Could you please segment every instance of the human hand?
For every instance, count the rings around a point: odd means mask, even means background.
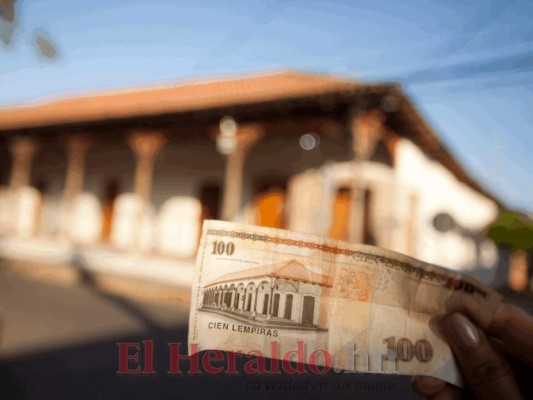
[[[413,390],[420,395],[432,400],[451,400],[467,398],[488,399],[523,399],[526,394],[523,389],[526,384],[532,385],[533,373],[533,317],[517,307],[506,304],[502,304],[500,308],[494,315],[487,329],[483,329],[474,321],[478,318],[473,310],[468,317],[461,313],[455,313],[447,316],[443,324],[444,334],[448,340],[467,384],[466,391],[435,378],[429,377],[415,377],[412,384]]]

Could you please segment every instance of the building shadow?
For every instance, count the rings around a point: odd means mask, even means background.
[[[93,294],[106,301],[135,319],[144,327],[147,332],[157,332],[162,329],[157,322],[132,301],[125,297],[117,295],[102,289],[99,285],[95,275],[89,268],[81,252],[78,248],[74,248],[71,260],[71,264],[75,269],[78,275],[80,285]]]
[[[174,329],[161,329],[155,334],[149,332],[143,335],[122,336],[52,351],[4,360],[0,367],[3,398],[10,399],[148,399],[179,399],[202,398],[235,399],[297,399],[351,399],[355,398],[370,399],[389,399],[393,398],[418,399],[410,389],[410,377],[394,375],[328,373],[321,375],[308,372],[301,374],[289,375],[285,373],[252,375],[244,373],[244,364],[253,358],[247,357],[236,357],[236,374],[209,373],[200,365],[200,374],[187,373],[190,363],[186,360],[179,360],[180,374],[169,374],[170,360],[168,343],[181,343],[179,355],[186,355],[187,326]],[[139,343],[145,340],[153,340],[154,374],[118,374],[118,342]],[[225,367],[228,355],[224,352],[224,360],[210,362],[213,367]],[[144,356],[141,345],[139,356],[141,369],[143,365]],[[271,369],[271,360],[265,359],[266,370]],[[131,368],[137,366],[132,362]]]

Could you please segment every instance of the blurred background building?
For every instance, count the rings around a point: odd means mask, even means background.
[[[169,86],[96,94],[0,110],[2,189],[0,204],[1,254],[57,262],[71,259],[73,249],[84,252],[86,261],[98,269],[103,265],[122,274],[133,274],[184,283],[190,280],[203,218],[212,218],[301,231],[388,248],[426,261],[474,274],[488,282],[493,278],[499,259],[495,245],[481,233],[498,215],[499,203],[465,172],[399,86],[392,84],[368,84],[332,76],[283,71],[270,73],[190,82]]]
[[[0,383],[3,397],[32,399],[165,398],[169,396],[249,398],[248,384],[319,381],[356,389],[335,391],[336,398],[418,398],[410,389],[411,377],[331,374],[327,376],[230,377],[207,374],[193,378],[168,376],[168,342],[187,342],[191,279],[202,219],[216,218],[297,230],[384,247],[475,276],[499,289],[509,301],[533,311],[533,243],[531,157],[532,51],[531,2],[525,0],[372,2],[275,0],[213,2],[153,0],[76,2],[65,1],[0,0]],[[155,376],[117,376],[117,342],[139,342],[154,339]],[[299,397],[330,398],[333,391],[308,391]],[[279,392],[277,398],[294,398],[296,391]],[[271,397],[267,390],[254,397]],[[248,71],[279,71],[253,74]]]

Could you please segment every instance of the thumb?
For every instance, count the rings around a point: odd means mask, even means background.
[[[459,312],[448,316],[445,322],[445,334],[449,341],[460,368],[470,388],[479,399],[523,399],[521,395],[513,375],[512,370],[506,359],[497,351],[493,347],[482,330],[465,316]]]

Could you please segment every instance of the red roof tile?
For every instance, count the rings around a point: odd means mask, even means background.
[[[287,71],[272,74],[252,75],[236,78],[199,81],[170,86],[131,89],[112,93],[98,94],[52,101],[46,103],[27,106],[8,108],[0,111],[0,131],[4,130],[67,123],[91,121],[193,111],[218,107],[257,103],[300,97],[313,96],[327,92],[351,88],[358,85],[355,81],[328,76]]]

